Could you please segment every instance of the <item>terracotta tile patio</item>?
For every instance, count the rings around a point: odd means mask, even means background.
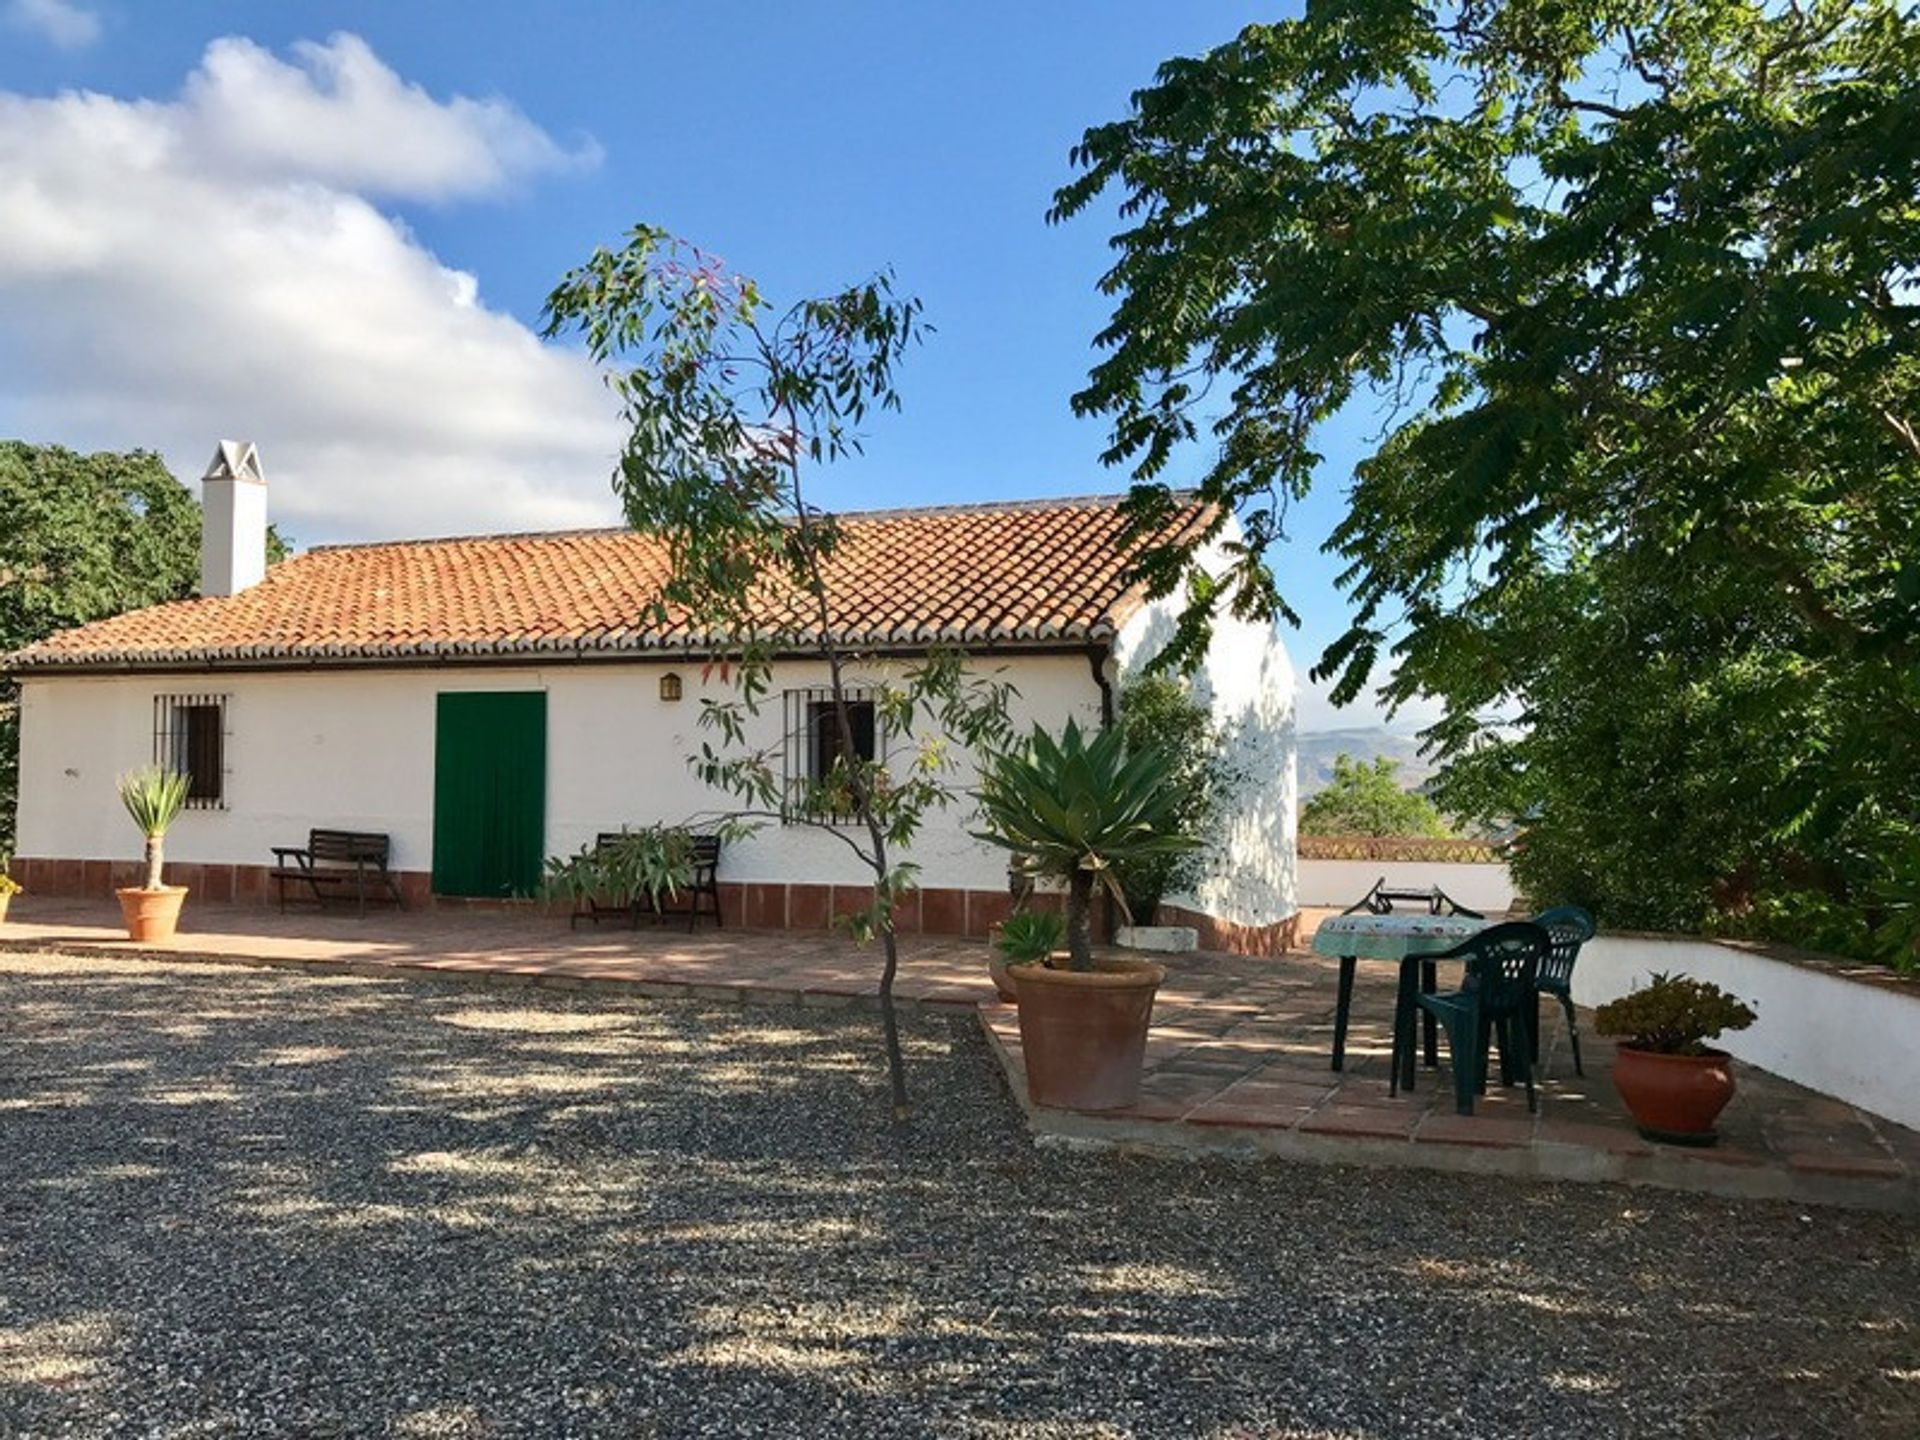
[[[1361,961],[1344,1071],[1330,1070],[1335,964],[1305,953],[1276,959],[1204,954],[1173,959],[1155,1014],[1142,1101],[1130,1111],[1096,1116],[1028,1108],[1029,1125],[1040,1142],[1283,1157],[1313,1162],[1401,1165],[1570,1180],[1612,1180],[1731,1194],[1920,1211],[1920,1135],[1743,1065],[1717,1148],[1696,1151],[1648,1144],[1629,1123],[1609,1081],[1613,1049],[1582,1018],[1586,1078],[1575,1078],[1559,1013],[1549,1012],[1538,1115],[1529,1115],[1521,1091],[1493,1087],[1470,1118],[1454,1114],[1447,1063],[1420,1070],[1414,1092],[1389,1096],[1387,1060],[1395,969],[1384,963]],[[199,959],[507,984],[617,988],[658,996],[793,1006],[873,1003],[878,958],[832,934],[621,928],[569,931],[561,920],[524,912],[437,910],[353,915],[198,904],[190,913],[191,931],[164,946],[130,946],[110,905],[22,896],[0,934],[0,948]],[[1016,1010],[995,1003],[978,941],[916,937],[906,940],[898,994],[907,1005],[977,1010],[1017,1101],[1026,1104]]]

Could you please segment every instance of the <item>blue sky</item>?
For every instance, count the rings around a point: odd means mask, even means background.
[[[604,435],[569,455],[564,417],[594,403],[525,343],[546,291],[565,268],[642,218],[677,231],[752,274],[776,297],[828,289],[890,263],[938,330],[904,373],[905,413],[877,423],[867,453],[817,487],[829,503],[863,507],[1119,490],[1125,477],[1098,464],[1104,428],[1068,413],[1107,309],[1097,293],[1111,217],[1047,226],[1043,215],[1081,130],[1115,116],[1163,58],[1205,49],[1275,9],[1228,3],[889,4],[231,4],[0,0],[0,144],[0,188],[56,135],[79,147],[60,174],[26,175],[56,212],[38,260],[0,278],[0,431],[80,446],[148,444],[189,474],[217,436],[247,427],[265,454],[283,512],[300,542],[576,522],[605,507]],[[1324,479],[1274,563],[1307,625],[1288,641],[1302,674],[1345,614],[1321,542],[1338,516],[1353,448],[1333,445]],[[494,475],[488,460],[445,456],[449,436],[486,428],[452,414],[466,364],[491,416],[539,412],[493,451],[571,467],[567,480]],[[96,113],[64,90],[110,96],[122,127],[162,117],[154,144],[174,158],[112,177],[110,210],[66,193],[73,172],[118,167],[139,151]],[[105,215],[180,251],[178,263],[64,264],[87,215]],[[445,155],[399,169],[425,130],[360,101],[329,65],[390,75],[393,92],[448,135]],[[456,277],[472,333],[414,313],[437,265]],[[78,376],[125,368],[111,395],[89,404],[52,354]],[[194,241],[233,216],[233,254],[211,262]],[[379,446],[386,419],[352,407],[382,405],[423,419]],[[361,141],[320,154],[314,134],[364,122]],[[1370,710],[1333,716],[1309,697],[1307,724],[1370,723]],[[163,331],[182,357],[138,366]],[[315,256],[300,237],[325,232],[346,248]],[[366,395],[345,394],[340,372],[363,371]],[[289,220],[287,206],[314,206],[317,219]],[[204,347],[179,337],[204,323]]]

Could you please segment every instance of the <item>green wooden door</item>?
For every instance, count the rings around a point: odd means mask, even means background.
[[[434,892],[448,896],[497,897],[535,894],[543,867],[546,764],[546,695],[542,692],[450,692],[437,696],[433,854]]]

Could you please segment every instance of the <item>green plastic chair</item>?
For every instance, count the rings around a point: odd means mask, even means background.
[[[1523,1074],[1529,1112],[1537,1110],[1531,1028],[1538,970],[1552,943],[1546,930],[1533,922],[1510,922],[1487,928],[1435,960],[1463,959],[1467,973],[1461,991],[1450,995],[1417,994],[1416,1006],[1435,1018],[1446,1032],[1458,1114],[1472,1115],[1475,1097],[1485,1091],[1489,1045],[1496,1036],[1500,1047],[1502,1084],[1510,1084],[1516,1062]],[[1415,1043],[1413,1027],[1405,1026],[1405,1035],[1396,1032],[1390,1093],[1397,1094],[1405,1049]]]
[[[1540,1035],[1539,996],[1548,993],[1557,998],[1564,1012],[1577,1076],[1584,1076],[1575,1006],[1571,993],[1572,976],[1582,946],[1595,935],[1596,927],[1592,914],[1577,906],[1560,906],[1536,916],[1533,923],[1547,931],[1550,941],[1549,953],[1541,962],[1536,982],[1536,997],[1531,1040],[1531,1056],[1538,1065]]]

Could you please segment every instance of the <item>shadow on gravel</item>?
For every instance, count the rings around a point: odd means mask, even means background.
[[[1901,1220],[1595,1187],[1518,1186],[1428,1174],[1162,1162],[1034,1151],[969,1019],[917,1019],[908,1034],[919,1113],[903,1130],[886,1125],[874,1023],[867,1015],[624,1002],[529,991],[129,962],[0,956],[0,1432],[349,1435],[646,1434],[1618,1434],[1910,1435],[1920,1429],[1920,1238]]]

